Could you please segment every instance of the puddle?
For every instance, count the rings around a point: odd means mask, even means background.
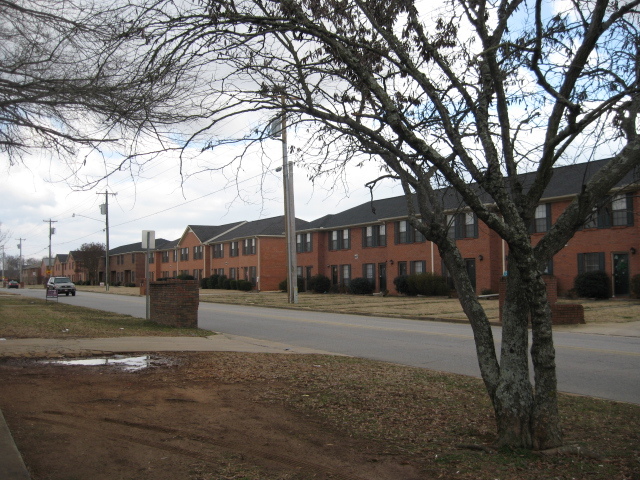
[[[160,359],[148,355],[131,357],[122,355],[117,355],[108,357],[95,357],[75,359],[55,360],[49,360],[42,362],[49,364],[71,366],[108,366],[117,367],[125,371],[138,371],[147,368],[167,364]]]

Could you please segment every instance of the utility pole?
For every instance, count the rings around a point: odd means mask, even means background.
[[[102,205],[100,205],[101,213],[106,216],[106,244],[105,267],[105,281],[106,291],[110,290],[109,289],[109,278],[110,274],[109,267],[109,224],[108,201],[109,195],[117,196],[117,193],[111,193],[106,191],[104,192],[97,192],[98,196],[99,195],[105,194],[105,203]]]
[[[296,251],[296,237],[293,183],[293,162],[288,162],[287,127],[285,109],[285,98],[283,94],[282,101],[282,128],[281,132],[283,163],[283,176],[285,211],[285,233],[287,245],[288,271],[287,284],[288,282],[288,303],[294,304],[298,304],[297,264]]]
[[[19,238],[19,242],[21,242],[16,246],[18,247],[20,251],[19,258],[19,281],[21,285],[23,281],[23,269],[22,248],[22,242],[26,240],[26,239]]]
[[[48,278],[49,276],[50,278],[52,271],[51,273],[52,265],[52,235],[55,234],[55,228],[52,227],[52,223],[56,223],[58,222],[51,219],[48,220],[43,220],[43,222],[48,223],[49,223],[49,255],[46,273]]]

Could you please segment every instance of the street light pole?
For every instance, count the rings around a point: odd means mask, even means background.
[[[288,294],[288,303],[294,304],[298,304],[297,266],[295,234],[296,236],[293,184],[293,162],[288,162],[287,128],[285,111],[284,106],[285,99],[283,95],[282,100],[283,108],[282,113],[281,136],[282,134],[283,178],[285,209],[285,232],[287,248],[287,262],[288,274],[287,278]]]
[[[100,206],[101,208],[101,214],[105,215],[106,225],[106,243],[105,266],[105,283],[106,291],[110,290],[109,289],[109,239],[109,222],[108,203],[108,199],[109,195],[117,195],[117,193],[110,193],[107,191],[100,193],[101,192],[96,193],[100,195],[105,194],[105,204]]]

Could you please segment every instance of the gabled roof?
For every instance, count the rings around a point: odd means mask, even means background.
[[[61,263],[66,263],[68,259],[68,254],[56,254],[54,258],[54,262],[56,260],[60,262]]]
[[[330,229],[381,222],[387,220],[404,218],[408,215],[405,195],[370,201],[344,211],[322,217],[309,223],[305,230]],[[544,192],[542,200],[577,195],[581,190],[583,185],[610,160],[604,159],[585,163],[575,164],[554,168],[552,177]],[[445,210],[455,210],[464,205],[457,191],[451,187],[438,189]],[[640,167],[638,167],[617,184],[617,188],[640,182]],[[535,178],[535,172],[521,174],[519,178],[525,190],[531,187]],[[492,203],[490,197],[479,188],[477,184],[472,184],[471,187],[477,190],[481,198],[487,203]]]
[[[241,221],[218,226],[216,225],[188,225],[178,242],[179,244],[189,231],[193,232],[201,243],[205,243],[217,237],[246,223],[245,221]]]
[[[285,216],[278,216],[247,222],[246,222],[236,228],[210,240],[209,243],[229,241],[245,238],[260,236],[285,236]],[[307,228],[309,222],[296,218],[296,230],[302,230]]]
[[[109,255],[117,255],[129,253],[133,253],[140,252],[144,253],[147,250],[142,248],[142,242],[139,242],[112,248],[109,249]],[[165,239],[160,238],[155,240],[156,244],[156,250],[162,249],[163,245],[169,242]]]

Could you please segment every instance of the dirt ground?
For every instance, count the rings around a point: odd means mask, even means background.
[[[184,479],[362,479],[420,479],[419,467],[394,454],[385,451],[385,446],[369,441],[358,441],[328,427],[316,419],[288,409],[278,398],[286,394],[286,385],[266,367],[261,373],[254,363],[245,367],[242,363],[247,354],[212,353],[206,354],[175,354],[150,357],[150,367],[128,372],[117,366],[64,366],[31,359],[4,359],[0,365],[0,407],[34,480],[127,479],[179,480]]]

